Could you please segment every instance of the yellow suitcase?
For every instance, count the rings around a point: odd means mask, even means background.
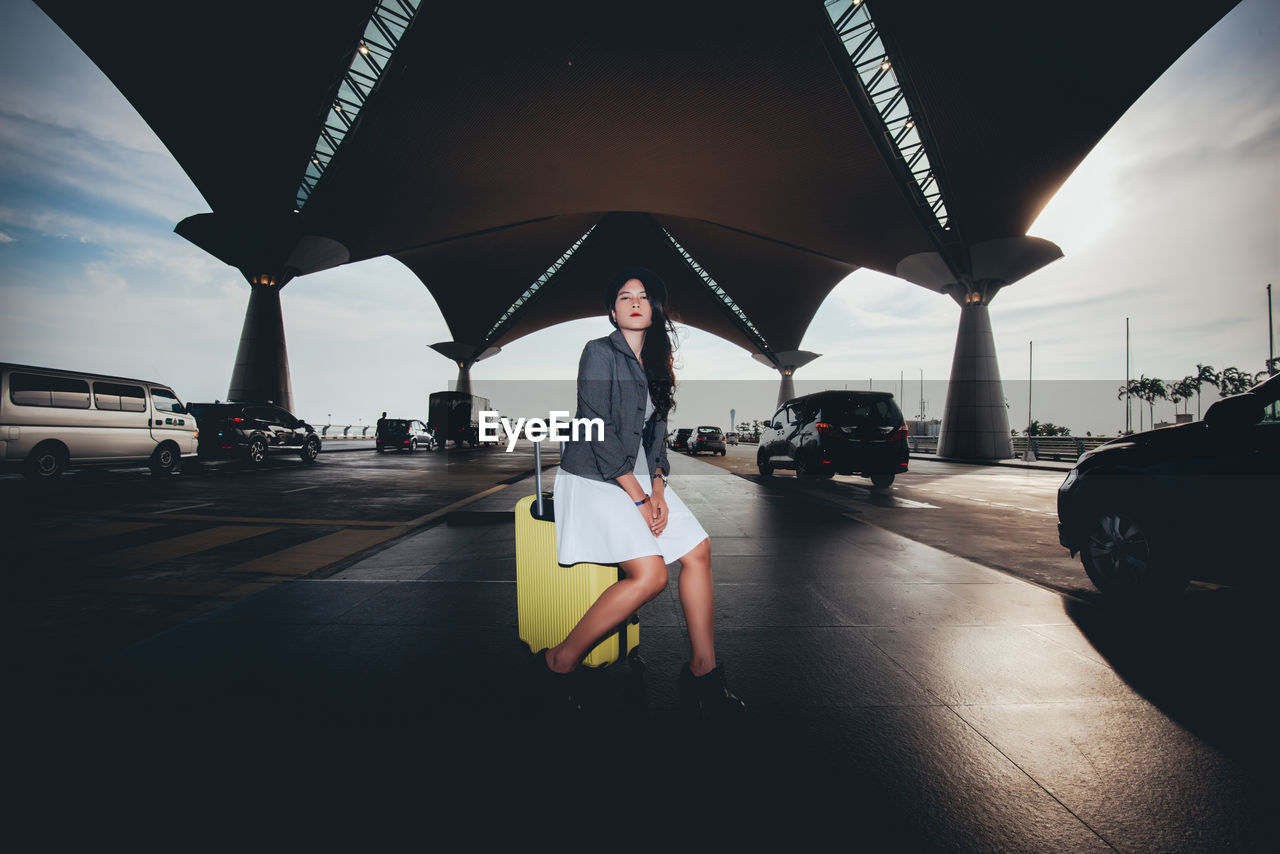
[[[516,567],[519,636],[533,652],[559,644],[601,593],[619,579],[618,566],[586,563],[564,566],[557,563],[555,536],[554,505],[551,494],[541,492],[540,446],[535,442],[535,465],[539,494],[522,497],[515,506]],[[635,667],[643,667],[643,662],[638,658],[639,628],[638,614],[633,616],[595,645],[582,662],[589,667],[603,667],[615,662],[625,655]]]

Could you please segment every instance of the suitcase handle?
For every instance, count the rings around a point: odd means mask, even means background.
[[[542,491],[540,441],[535,440],[534,459],[536,483],[536,503],[537,515],[540,519],[544,513]]]

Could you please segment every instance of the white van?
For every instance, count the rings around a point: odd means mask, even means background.
[[[163,384],[140,380],[37,367],[0,363],[0,464],[6,468],[20,467],[26,476],[36,481],[57,478],[69,465],[148,463],[153,473],[160,475],[174,472],[182,459],[197,455],[197,424],[173,391]]]

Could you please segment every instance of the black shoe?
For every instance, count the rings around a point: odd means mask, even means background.
[[[735,718],[745,711],[745,703],[727,688],[723,667],[719,665],[704,675],[699,677],[693,675],[687,662],[682,667],[679,681],[681,704],[689,711],[703,718]]]
[[[558,673],[550,668],[546,656],[547,650],[543,649],[534,654],[531,667],[535,692],[539,701],[539,709],[551,713],[578,713],[582,711],[582,705],[579,698],[576,671],[568,673]]]

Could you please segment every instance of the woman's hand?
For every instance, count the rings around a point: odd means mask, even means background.
[[[666,528],[669,514],[668,506],[662,491],[662,487],[655,487],[649,503],[646,507],[652,506],[650,529],[655,537],[660,536]]]

